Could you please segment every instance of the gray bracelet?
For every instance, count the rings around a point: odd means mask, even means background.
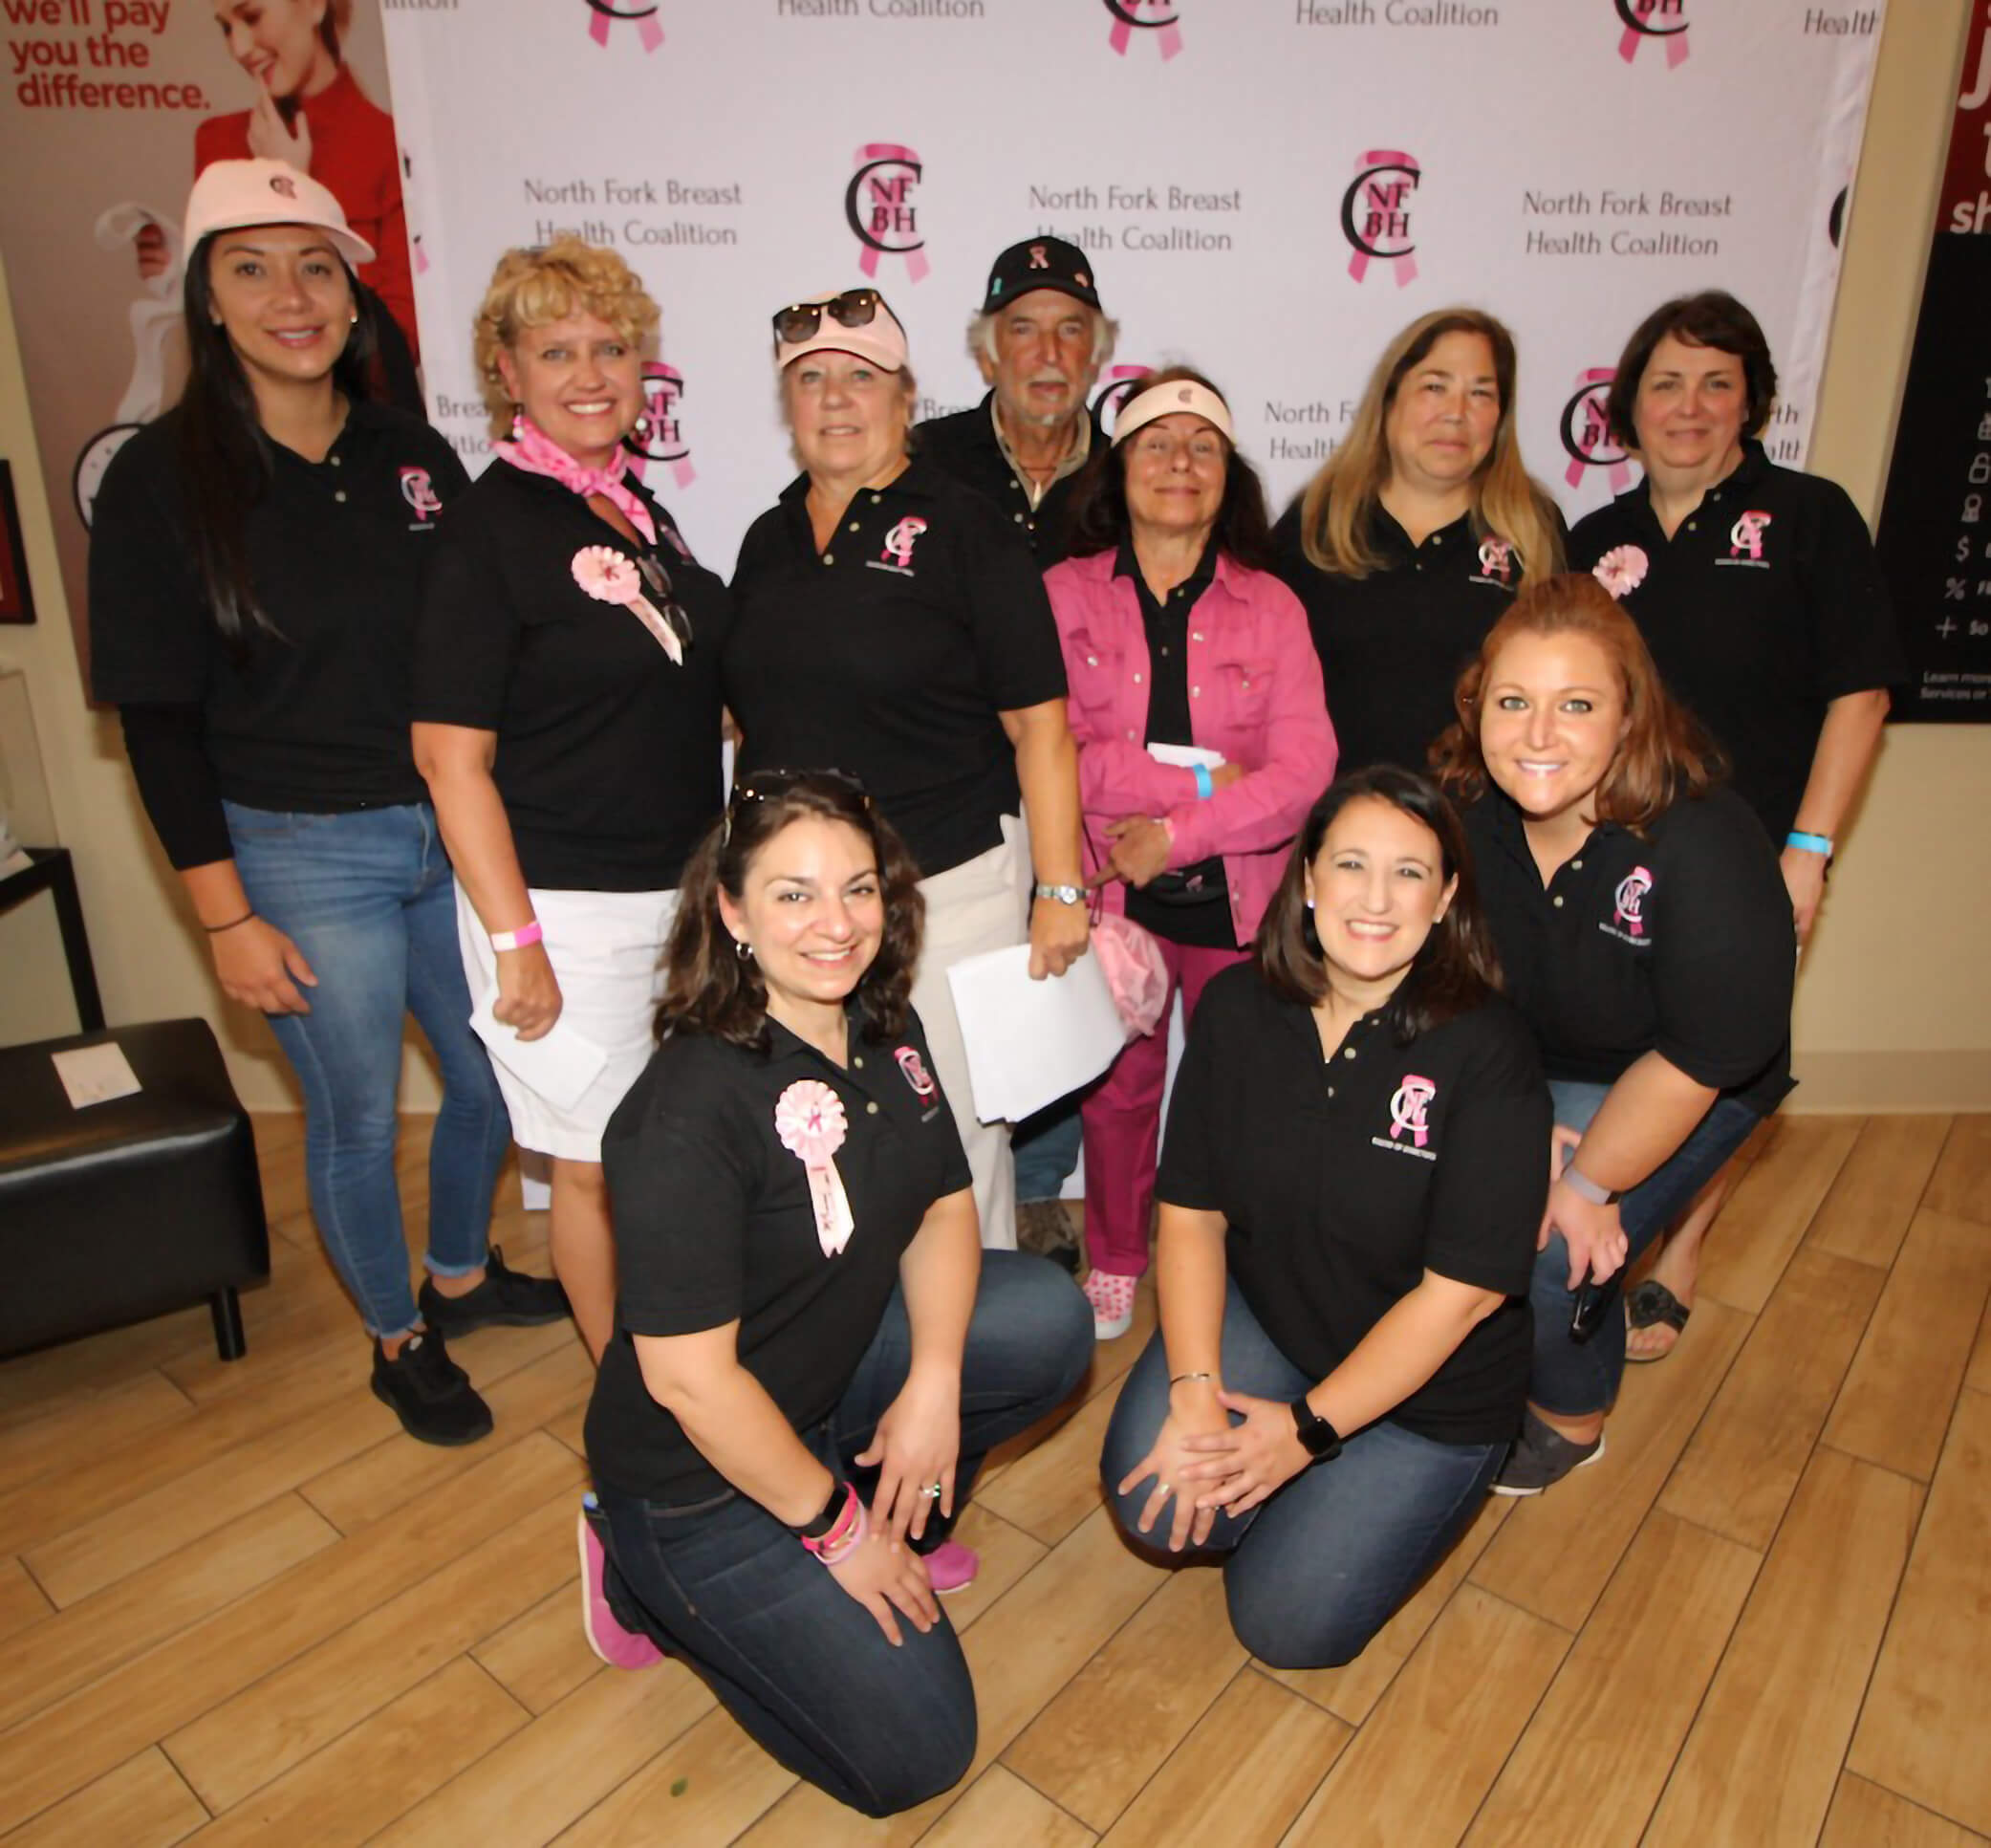
[[[1612,1206],[1621,1198],[1620,1191],[1604,1187],[1580,1172],[1572,1163],[1565,1166],[1562,1172],[1561,1180],[1582,1198],[1597,1206]]]

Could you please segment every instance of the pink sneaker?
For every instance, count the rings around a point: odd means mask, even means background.
[[[1102,1341],[1115,1339],[1128,1332],[1133,1319],[1135,1295],[1138,1280],[1136,1276],[1110,1272],[1094,1268],[1088,1273],[1081,1290],[1094,1311],[1095,1337]]]
[[[625,1670],[640,1670],[663,1661],[664,1654],[649,1637],[628,1629],[614,1616],[605,1595],[605,1552],[590,1522],[584,1507],[578,1520],[583,1627],[592,1650],[605,1663]]]
[[[924,1556],[930,1581],[935,1592],[943,1595],[963,1589],[973,1582],[979,1571],[979,1555],[975,1551],[957,1541],[949,1539]]]

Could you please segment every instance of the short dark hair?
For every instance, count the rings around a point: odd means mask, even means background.
[[[1339,778],[1316,800],[1302,828],[1254,943],[1254,958],[1265,982],[1282,998],[1312,1007],[1330,990],[1322,948],[1305,895],[1306,876],[1335,819],[1350,803],[1365,798],[1382,802],[1427,827],[1439,843],[1441,880],[1458,880],[1455,896],[1383,1010],[1383,1019],[1400,1044],[1480,1005],[1501,983],[1498,959],[1478,901],[1476,881],[1462,824],[1454,806],[1431,778],[1393,765],[1373,765]]]
[[[748,870],[760,852],[792,822],[812,816],[841,822],[867,837],[875,854],[885,915],[884,935],[876,956],[858,983],[855,995],[865,1031],[872,1037],[895,1036],[904,1029],[922,934],[924,906],[917,867],[900,837],[883,817],[856,779],[839,772],[770,770],[739,776],[724,816],[714,822],[691,857],[681,879],[677,912],[665,952],[665,986],[656,1017],[657,1038],[675,1033],[709,1034],[744,1047],[764,1050],[768,1045],[766,983],[754,960],[741,956],[720,915],[719,893],[740,902]]]
[[[1740,300],[1723,291],[1708,291],[1669,300],[1648,315],[1632,336],[1622,353],[1607,397],[1606,415],[1612,435],[1627,447],[1638,446],[1634,416],[1641,379],[1659,341],[1671,335],[1689,345],[1712,348],[1742,360],[1746,399],[1742,434],[1753,439],[1765,426],[1776,396],[1777,376],[1765,336],[1755,316]]]
[[[1068,520],[1068,545],[1071,555],[1081,556],[1116,550],[1131,534],[1131,518],[1125,492],[1127,455],[1108,443],[1097,443],[1075,485]],[[1238,563],[1255,569],[1268,569],[1270,558],[1269,524],[1262,481],[1250,464],[1242,459],[1226,438],[1225,484],[1212,533],[1220,552]],[[1205,376],[1187,366],[1173,366],[1149,375],[1138,383],[1136,396],[1163,383],[1184,381],[1199,384],[1222,398],[1223,394]]]

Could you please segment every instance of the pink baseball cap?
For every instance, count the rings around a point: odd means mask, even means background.
[[[184,243],[189,251],[211,233],[266,225],[298,225],[321,229],[347,262],[356,268],[373,262],[377,253],[372,246],[351,230],[339,201],[326,186],[286,163],[267,158],[216,161],[199,174],[188,197],[184,225]]]
[[[826,292],[787,306],[772,315],[778,372],[805,354],[824,350],[849,352],[893,373],[903,370],[910,360],[907,340],[901,325],[877,290],[862,287],[837,292]]]

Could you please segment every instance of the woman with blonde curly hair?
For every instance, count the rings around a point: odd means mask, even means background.
[[[1476,309],[1448,307],[1414,320],[1385,348],[1339,446],[1274,530],[1276,570],[1305,603],[1340,746],[1342,772],[1382,761],[1420,767],[1432,743],[1450,722],[1452,681],[1518,590],[1562,569],[1562,522],[1550,499],[1524,468],[1515,427],[1516,352],[1512,336],[1499,320]]]
[[[660,312],[621,257],[571,237],[501,258],[475,324],[476,356],[499,458],[451,511],[428,578],[417,641],[414,749],[458,873],[460,935],[470,989],[489,1033],[517,1142],[552,1158],[552,1253],[585,1340],[597,1359],[613,1327],[614,1261],[599,1144],[609,1116],[645,1064],[660,958],[682,864],[721,804],[718,661],[729,606],[722,580],[697,564],[668,513],[631,474],[623,442],[644,411],[641,370]]]

